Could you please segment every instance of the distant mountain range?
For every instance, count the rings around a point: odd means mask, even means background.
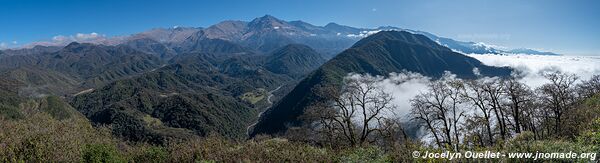
[[[169,138],[184,138],[196,135],[217,134],[236,139],[246,138],[247,128],[257,120],[260,112],[267,110],[253,129],[253,134],[284,132],[287,126],[303,123],[297,118],[313,101],[323,100],[312,91],[318,91],[320,86],[339,86],[343,77],[350,73],[366,73],[385,76],[392,72],[413,71],[435,79],[448,70],[462,78],[473,78],[475,67],[485,76],[508,76],[511,72],[509,68],[487,66],[476,60],[455,51],[469,52],[471,43],[442,38],[427,33],[390,27],[383,27],[375,29],[357,28],[330,23],[324,26],[317,26],[301,21],[285,21],[267,15],[248,22],[240,21],[225,21],[206,28],[187,28],[183,27],[163,29],[158,28],[129,36],[108,38],[95,34],[94,38],[66,43],[69,39],[61,38],[56,42],[47,42],[26,48],[0,51],[0,116],[13,115],[28,100],[51,96],[80,112],[93,123],[111,125],[114,134],[127,140],[160,143]],[[496,52],[502,55],[505,51],[490,51],[472,50],[480,53]],[[535,52],[525,49],[521,49],[514,52]]]
[[[35,88],[41,93],[62,95],[72,93],[84,88],[97,86],[133,75],[140,74],[146,71],[159,67],[163,62],[158,57],[139,51],[127,46],[108,46],[85,43],[80,44],[74,42],[59,50],[45,51],[36,54],[22,55],[17,55],[0,58],[0,74],[7,78],[14,78],[27,84],[31,89]],[[59,79],[47,80],[50,78],[57,78]]]
[[[543,52],[525,48],[513,49],[508,49],[482,43],[459,41],[448,38],[442,37],[426,32],[387,26],[375,28],[359,28],[330,23],[324,26],[317,26],[301,21],[286,21],[278,19],[270,15],[265,15],[249,22],[243,21],[224,21],[208,27],[204,28],[176,27],[172,28],[158,28],[128,36],[114,37],[110,38],[102,36],[98,36],[93,38],[79,41],[80,42],[107,45],[116,45],[123,44],[136,45],[143,51],[153,53],[158,53],[163,57],[172,57],[172,50],[183,45],[179,50],[186,51],[190,43],[207,38],[225,40],[254,50],[258,52],[267,53],[291,43],[303,44],[307,45],[323,55],[324,58],[329,59],[350,46],[360,39],[380,31],[386,31],[393,30],[406,31],[427,36],[428,38],[457,52],[480,54],[521,54],[544,55],[559,55],[551,52]],[[48,46],[64,46],[71,42],[61,41],[38,42],[25,46],[32,48],[37,45]],[[27,53],[19,50],[8,50],[3,52],[6,55],[13,55]],[[34,49],[39,52],[40,47]]]

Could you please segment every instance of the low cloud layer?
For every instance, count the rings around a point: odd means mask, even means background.
[[[468,55],[483,62],[484,64],[494,66],[508,66],[516,69],[521,72],[523,76],[521,81],[533,88],[540,86],[548,81],[539,74],[542,72],[552,70],[561,70],[561,71],[575,74],[579,76],[580,80],[587,80],[592,76],[596,74],[600,74],[600,57],[590,56],[551,56],[529,55],[493,55]],[[392,73],[389,77],[385,78],[379,77],[378,84],[394,97],[394,104],[397,106],[395,110],[396,114],[399,115],[406,120],[406,115],[410,112],[411,106],[409,101],[419,93],[427,91],[427,85],[430,79],[417,73]],[[355,78],[360,77],[370,77],[370,76],[351,74],[349,77]]]
[[[521,81],[532,88],[536,88],[550,81],[541,76],[541,72],[559,70],[563,72],[575,74],[580,77],[579,81],[587,80],[594,75],[600,74],[600,57],[594,56],[550,56],[528,55],[468,55],[479,60],[487,65],[496,66],[508,66],[513,68],[520,72]],[[416,73],[404,73],[392,73],[387,77],[374,77],[367,75],[350,74],[347,78],[375,78],[378,86],[382,87],[382,89],[393,96],[393,104],[396,106],[392,114],[386,114],[386,116],[392,116],[406,122],[410,121],[409,115],[411,108],[410,100],[417,95],[428,91],[428,85],[432,79]],[[415,135],[420,138],[425,142],[433,143],[433,139],[425,129],[421,128]],[[480,80],[491,79],[486,77]],[[468,113],[476,110],[467,110]]]
[[[587,80],[592,76],[596,74],[600,74],[600,56],[555,56],[533,55],[500,55],[486,54],[482,55],[478,54],[467,55],[477,59],[487,65],[496,66],[508,66],[516,69],[522,72],[524,77],[520,80],[533,88],[537,87],[547,82],[539,73],[550,70],[557,70],[578,75],[583,80]]]

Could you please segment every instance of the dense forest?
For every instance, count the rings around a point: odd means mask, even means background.
[[[369,77],[357,79],[346,78],[341,89],[332,88],[322,93],[335,97],[331,100],[312,107],[329,111],[308,112],[302,117],[314,123],[291,129],[284,135],[277,137],[262,135],[249,139],[232,139],[213,134],[204,137],[192,136],[183,139],[173,138],[161,143],[126,141],[111,133],[112,125],[92,125],[83,115],[53,96],[24,100],[11,113],[3,112],[0,125],[1,158],[3,162],[25,161],[30,162],[47,161],[124,162],[163,162],[222,161],[228,162],[255,161],[279,162],[283,161],[348,162],[370,161],[381,162],[410,161],[426,161],[411,156],[412,151],[480,151],[489,150],[503,152],[600,152],[600,74],[582,82],[576,75],[555,71],[546,73],[547,83],[537,88],[530,88],[514,78],[492,78],[486,77],[470,80],[457,79],[448,74],[438,80],[432,80],[426,91],[410,100],[412,107],[410,117],[422,126],[427,135],[422,139],[415,139],[406,135],[403,123],[385,113],[394,107],[390,101],[393,97],[374,84],[378,78]]]

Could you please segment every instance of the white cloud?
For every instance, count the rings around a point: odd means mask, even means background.
[[[0,49],[4,49],[9,47],[8,46],[5,42],[1,42],[0,45]]]
[[[487,50],[491,50],[495,49],[502,50],[510,50],[506,47],[495,45],[488,44],[481,42],[477,42],[479,43],[475,43],[474,46],[482,47]]]
[[[101,37],[98,33],[93,32],[88,34],[82,33],[77,33],[75,37],[76,40],[86,40],[95,39]]]
[[[18,42],[16,41],[12,41],[12,44],[18,44]]]
[[[389,78],[384,79],[380,84],[389,93],[394,97],[393,103],[396,105],[395,113],[400,116],[404,116],[409,113],[411,108],[410,101],[413,97],[425,90],[427,90],[427,85],[430,79],[417,73],[392,73]]]
[[[63,42],[68,40],[70,38],[60,35],[56,35],[58,36],[54,36],[52,39],[52,41],[59,42]]]
[[[550,70],[557,70],[578,75],[581,79],[586,80],[596,74],[600,74],[600,56],[555,56],[533,55],[514,55],[474,54],[467,55],[473,57],[487,65],[496,66],[509,66],[523,72],[525,76],[521,81],[534,88],[548,82],[539,73]]]
[[[354,34],[348,34],[346,35],[347,37],[362,38],[369,36],[373,34],[375,34],[382,31],[398,31],[398,29],[378,29],[376,30],[371,30],[367,31],[367,30],[359,32],[360,33]]]
[[[356,34],[348,34],[347,37],[363,38],[368,36],[379,32],[383,30],[373,30],[371,31],[361,31],[360,33]]]
[[[375,12],[377,11],[377,8],[372,8],[372,11]]]

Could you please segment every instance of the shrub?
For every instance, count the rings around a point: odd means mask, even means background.
[[[600,118],[595,119],[590,126],[590,129],[585,131],[580,135],[582,136],[577,137],[577,142],[581,143],[579,144],[591,145],[593,150],[600,153]]]
[[[44,107],[40,108],[42,109],[49,114],[54,118],[61,120],[66,119],[71,117],[72,112],[74,112],[74,109],[60,99],[59,97],[55,96],[50,96],[46,97],[44,102],[41,102],[47,105]]]
[[[23,115],[19,112],[17,107],[12,106],[0,103],[0,117],[3,117],[9,119],[19,119],[23,118]]]
[[[133,158],[134,162],[166,162],[167,159],[169,155],[168,156],[168,151],[162,147],[154,146],[148,146],[144,147],[141,147],[143,148],[135,153],[139,153],[139,155],[138,155]]]
[[[71,118],[60,120],[54,118],[45,112],[30,108],[22,108],[23,112],[26,116],[21,119],[6,119],[0,118],[0,162],[46,162],[50,161],[55,162],[76,162],[81,161],[81,154],[86,144],[101,143],[107,144],[115,142],[108,132],[101,130],[104,128],[95,128],[84,118],[80,116],[71,116]],[[34,107],[40,105],[30,105]]]
[[[126,162],[126,160],[122,158],[119,153],[115,146],[106,144],[89,144],[91,145],[87,145],[83,151],[82,156],[84,162],[95,163],[109,163]]]
[[[392,162],[391,157],[383,151],[375,147],[368,147],[364,148],[360,147],[362,148],[353,148],[347,151],[342,153],[341,157],[339,158],[339,162]]]
[[[595,149],[597,145],[589,144],[585,144],[580,142],[574,141],[570,141],[558,139],[554,140],[551,139],[547,140],[533,140],[533,133],[527,132],[523,132],[505,144],[502,149],[504,153],[511,152],[528,152],[537,153],[535,152],[544,153],[555,153],[560,152],[565,153],[572,152],[577,153],[581,153],[598,152]],[[544,160],[547,161],[555,162],[567,161],[563,159],[557,159],[553,160]],[[585,159],[584,159],[578,161],[588,161],[590,160]],[[523,161],[515,159],[510,161]]]

